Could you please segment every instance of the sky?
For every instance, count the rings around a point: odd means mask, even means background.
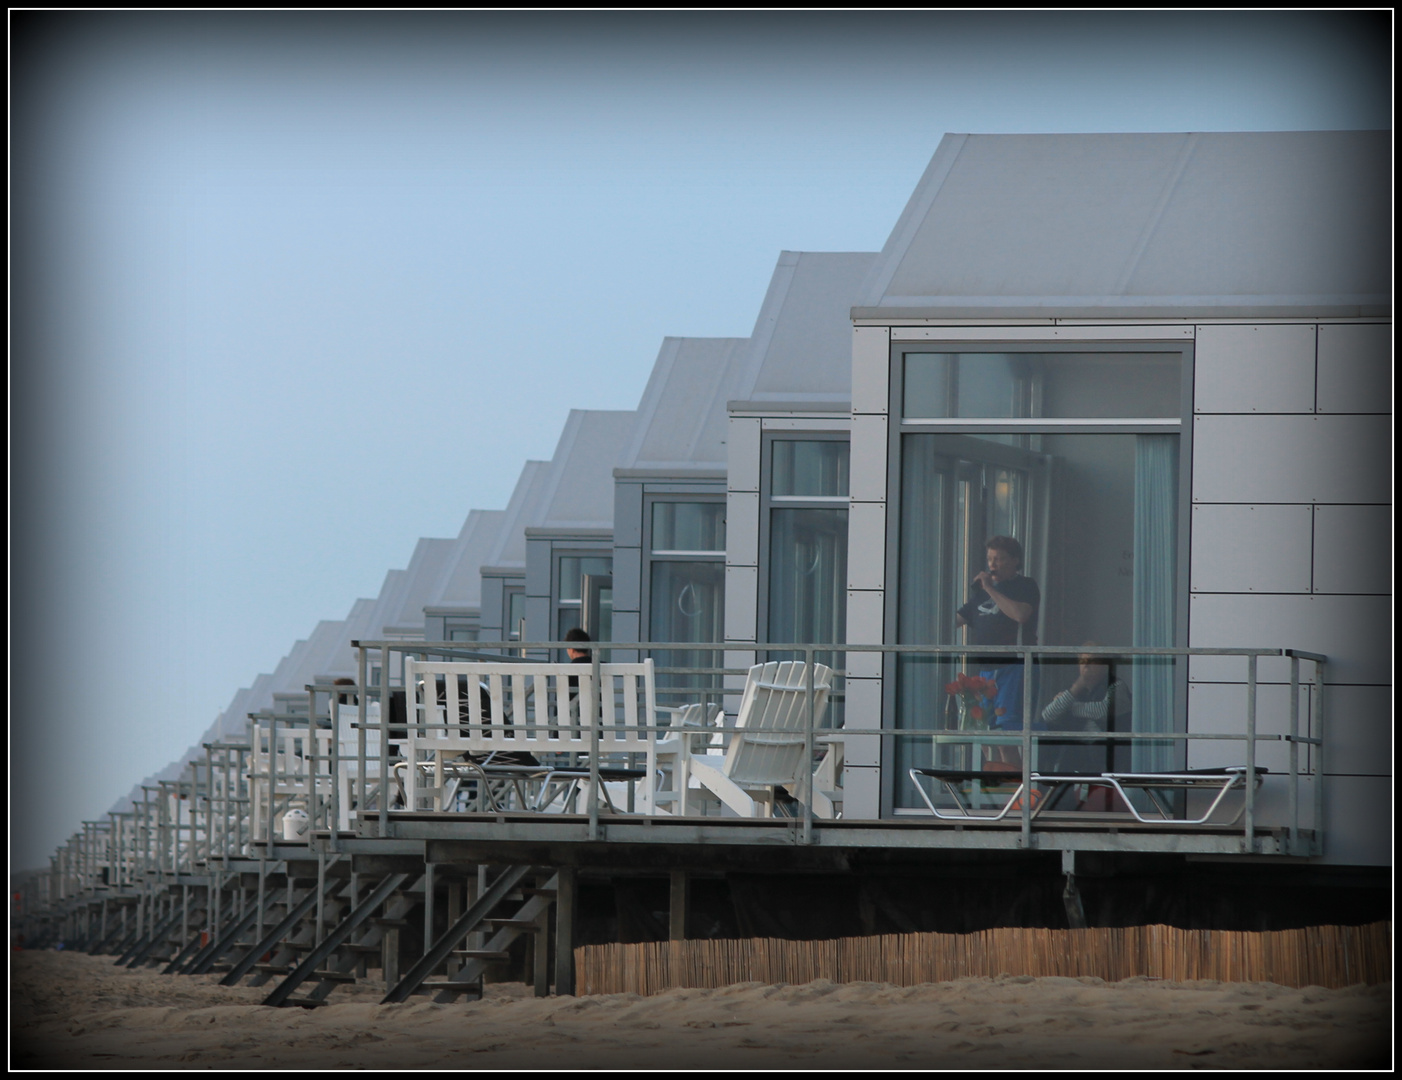
[[[11,12],[10,660],[11,869],[38,867],[73,833],[192,745],[234,697],[324,619],[344,619],[356,598],[378,596],[387,569],[405,567],[419,536],[455,537],[469,510],[504,508],[525,460],[549,458],[570,408],[635,409],[664,336],[749,336],[780,250],[880,250],[943,134],[1391,128],[1391,13],[936,13],[628,14]]]

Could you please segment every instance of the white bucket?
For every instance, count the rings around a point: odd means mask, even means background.
[[[305,838],[310,826],[310,820],[308,815],[303,809],[293,807],[284,814],[282,825],[283,831],[283,840],[288,841],[299,841]]]

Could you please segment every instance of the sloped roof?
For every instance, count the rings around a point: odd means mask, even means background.
[[[524,530],[527,524],[534,521],[540,513],[548,491],[550,462],[527,460],[504,513],[501,527],[482,566],[507,566],[524,568],[526,556]]]
[[[539,517],[525,522],[527,528],[574,529],[612,529],[614,496],[613,470],[623,452],[637,419],[636,411],[571,410],[561,435],[553,459]]]
[[[690,338],[665,337],[638,408],[633,431],[618,462],[619,469],[724,470],[726,466],[726,402],[734,396],[744,368],[748,338]]]
[[[480,569],[490,554],[506,518],[506,512],[499,510],[471,510],[466,519],[437,583],[424,606],[476,606],[480,605],[481,587]]]
[[[454,551],[456,539],[421,538],[417,543],[406,572],[406,580],[396,610],[386,624],[386,633],[392,626],[399,633],[411,630],[421,634],[424,624],[423,608],[432,594]]]
[[[1328,131],[1170,134],[946,135],[889,238],[852,317],[1069,317],[1365,315],[1390,312],[1391,156],[1389,132]]]
[[[745,401],[850,401],[852,333],[850,311],[877,257],[874,253],[824,253],[784,251],[780,256],[751,338],[734,398]]]

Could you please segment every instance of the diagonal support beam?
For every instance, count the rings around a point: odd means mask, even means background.
[[[345,942],[355,930],[371,916],[374,910],[408,880],[409,875],[405,873],[391,873],[351,912],[348,917],[332,930],[326,937],[269,995],[262,1004],[281,1007],[301,983],[314,974],[323,961]]]
[[[256,944],[245,956],[232,966],[230,971],[220,981],[221,986],[235,986],[259,960],[266,953],[309,913],[318,899],[318,889],[312,888],[264,938]]]
[[[223,933],[214,938],[190,963],[182,973],[186,974],[203,974],[208,972],[215,962],[236,944],[238,938],[248,931],[258,916],[258,904],[248,904],[243,915],[229,924]]]
[[[501,901],[532,872],[532,866],[514,866],[506,868],[481,896],[430,948],[424,955],[382,1000],[381,1004],[405,1002],[437,968],[446,961],[452,950],[490,914]],[[458,972],[453,981],[469,982],[476,978],[475,973],[460,981]],[[463,970],[473,967],[474,962],[470,962]],[[490,948],[498,948],[494,943]]]

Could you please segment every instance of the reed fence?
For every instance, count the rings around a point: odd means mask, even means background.
[[[1268,932],[1185,930],[1163,925],[1078,929],[1001,928],[966,934],[917,933],[803,941],[777,939],[697,940],[587,946],[575,949],[576,985],[586,995],[628,992],[649,995],[680,987],[715,988],[742,982],[801,984],[821,978],[837,983],[876,982],[907,986],[974,976],[1010,975],[1096,977],[1112,982],[1139,976],[1175,981],[1203,979],[1336,988],[1362,983],[1375,984],[1390,980],[1391,923],[1381,922],[1363,926],[1319,926]]]

